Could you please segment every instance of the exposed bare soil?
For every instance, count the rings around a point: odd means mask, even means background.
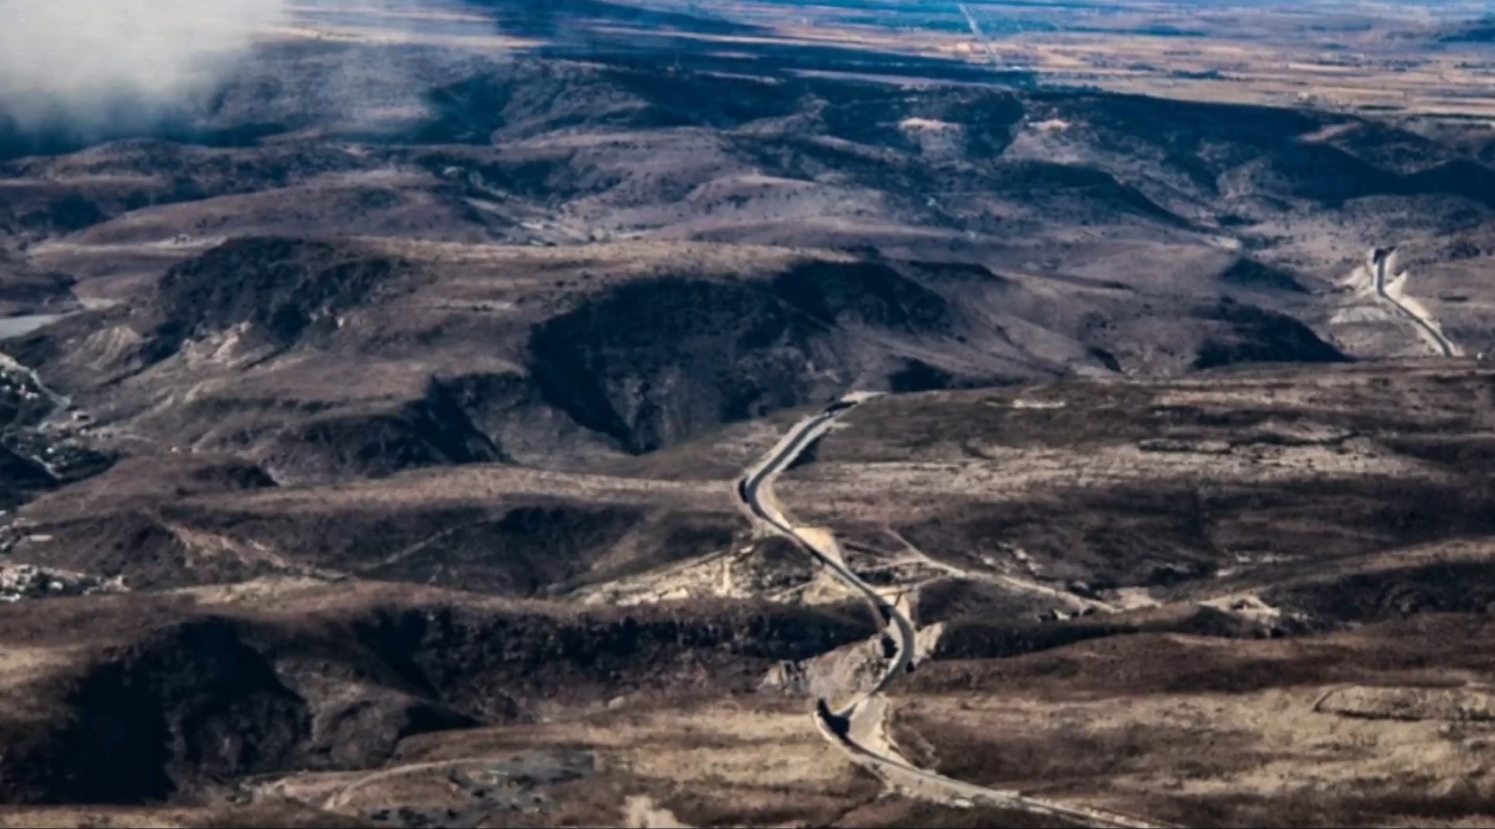
[[[950,10],[805,7],[806,23],[746,1],[717,9],[572,0],[397,11],[299,9],[201,110],[180,109],[155,127],[85,137],[0,126],[0,796],[0,825],[356,826],[1052,826],[1033,814],[908,800],[857,769],[815,731],[813,704],[879,675],[883,624],[788,541],[754,535],[731,483],[797,420],[852,390],[889,393],[858,406],[781,477],[777,494],[797,518],[835,537],[848,566],[918,619],[921,658],[895,697],[889,736],[909,759],[975,783],[1187,825],[1479,825],[1495,816],[1488,770],[1495,517],[1495,374],[1478,355],[1495,344],[1486,276],[1495,246],[1495,156],[1486,125],[1314,103],[1260,106],[1322,68],[1260,69],[1304,44],[1234,46],[1179,30],[1168,8],[1130,8],[1103,23],[1130,39],[1108,51],[1077,32],[1013,38],[1035,66],[994,72]],[[1350,44],[1390,43],[1324,94],[1361,103],[1447,79],[1449,87],[1403,110],[1452,107],[1478,26],[1364,30],[1360,10],[1322,19]],[[1216,77],[1172,77],[1163,98],[1155,71],[1113,65],[1174,48],[1189,73],[1235,58],[1257,67],[1227,96]],[[1397,247],[1392,295],[1435,323],[1463,356],[1434,360],[1419,325],[1375,292],[1370,250]],[[1404,52],[1423,50],[1388,92],[1365,86]],[[1035,85],[1044,71],[1094,75],[1083,89]],[[1288,18],[1268,9],[1242,37],[1267,37]],[[887,30],[902,14],[928,17],[927,35]]]

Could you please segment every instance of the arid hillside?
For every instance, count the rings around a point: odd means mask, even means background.
[[[227,89],[213,123],[264,124],[300,114],[248,147],[134,138],[63,155],[17,158],[0,167],[12,270],[0,274],[19,311],[93,309],[0,345],[88,414],[94,442],[247,453],[279,481],[312,481],[494,459],[563,469],[674,445],[721,426],[860,389],[900,391],[987,386],[1076,375],[1163,376],[1243,362],[1328,362],[1426,352],[1417,330],[1355,275],[1371,248],[1402,245],[1406,292],[1469,354],[1489,345],[1477,284],[1495,177],[1470,136],[1314,112],[1174,102],[1101,94],[876,83],[767,72],[758,78],[521,58],[473,63],[380,46],[409,73],[427,72],[430,85],[408,102],[420,116],[364,134],[338,120],[311,129],[325,54],[308,45],[266,52],[269,65],[307,82]]]
[[[1495,141],[1481,121],[1173,100],[1051,85],[864,29],[850,42],[730,7],[573,1],[296,9],[204,100],[92,134],[0,125],[0,825],[493,827],[1482,825],[1495,817],[1489,765],[1495,374],[1483,354],[1495,344]]]
[[[175,803],[185,821],[205,821],[223,798],[297,824],[322,812],[420,825],[449,810],[471,817],[529,802],[525,825],[607,820],[643,804],[693,825],[807,820],[848,826],[955,820],[955,813],[896,799],[872,808],[877,786],[817,738],[804,712],[814,697],[866,679],[875,620],[792,545],[761,536],[733,507],[731,480],[802,414],[790,411],[585,474],[537,471],[498,462],[404,472],[369,482],[281,486],[244,461],[192,453],[156,470],[133,459],[25,505],[11,528],[9,574],[29,568],[81,598],[59,598],[46,587],[0,614],[7,650],[8,744],[25,751],[0,784],[10,802],[96,804]],[[891,733],[905,757],[964,780],[1183,825],[1342,825],[1372,818],[1386,825],[1439,825],[1488,812],[1480,784],[1427,790],[1427,780],[1474,774],[1484,725],[1489,546],[1489,372],[1473,361],[1217,371],[1151,382],[1092,378],[992,390],[895,394],[862,404],[783,478],[778,497],[798,517],[836,533],[855,571],[909,602],[928,656],[892,697]],[[121,775],[98,739],[160,747]],[[1365,746],[1377,746],[1378,800],[1363,801]],[[1067,825],[1029,814],[980,815],[1021,825]],[[139,724],[137,734],[101,731],[100,716]],[[504,776],[500,802],[477,781]]]

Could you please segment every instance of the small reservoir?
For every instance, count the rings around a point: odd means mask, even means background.
[[[65,314],[37,314],[0,318],[0,340],[12,338],[27,334],[63,318]]]

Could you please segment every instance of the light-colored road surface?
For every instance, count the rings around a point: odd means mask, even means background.
[[[393,779],[434,771],[472,770],[481,771],[495,763],[492,758],[467,758],[406,765],[371,773],[352,782],[336,790],[322,802],[321,808],[326,811],[337,812],[347,807],[353,795],[371,785]],[[277,788],[280,783],[267,788],[268,792],[284,797],[283,791]]]
[[[1033,580],[1000,573],[990,573],[965,569],[929,556],[897,532],[891,532],[893,536],[917,562],[933,569],[940,570],[958,579],[996,584],[1011,590],[1044,597],[1068,606],[1071,611],[1080,612],[1091,610],[1110,613],[1120,609],[1105,602],[1086,598]]]
[[[1458,356],[1461,352],[1443,333],[1440,328],[1418,301],[1403,296],[1399,286],[1388,286],[1388,274],[1395,248],[1377,249],[1371,253],[1375,292],[1379,298],[1391,305],[1417,326],[1419,333],[1437,352],[1446,357]]]
[[[1058,817],[1086,825],[1102,827],[1155,827],[1161,825],[1099,810],[1050,802],[959,781],[918,767],[896,753],[885,733],[887,708],[883,693],[896,679],[915,667],[916,626],[910,617],[847,567],[830,532],[798,526],[785,514],[774,493],[773,481],[816,441],[826,434],[838,418],[869,396],[851,395],[793,426],[758,462],[746,470],[736,486],[739,503],[754,519],[803,548],[842,582],[865,597],[887,623],[896,650],[874,688],[833,710],[827,699],[818,700],[815,719],[817,730],[858,764],[872,771],[891,786],[913,796],[954,805],[983,804]]]
[[[1001,62],[992,44],[980,27],[979,23],[971,11],[965,4],[961,3],[956,5],[966,19],[969,28],[978,43],[982,46],[994,68],[1001,68]]]

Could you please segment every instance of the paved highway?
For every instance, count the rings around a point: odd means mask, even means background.
[[[1416,325],[1426,334],[1431,344],[1445,357],[1455,357],[1458,352],[1452,342],[1427,318],[1387,290],[1387,272],[1390,259],[1396,247],[1372,250],[1372,266],[1374,270],[1374,288],[1379,297],[1396,308]]]
[[[873,689],[833,711],[825,698],[816,702],[816,729],[857,763],[876,773],[891,786],[917,797],[957,805],[985,804],[1071,820],[1088,826],[1150,829],[1161,825],[1093,809],[1060,804],[962,782],[915,766],[891,750],[879,751],[868,743],[887,745],[885,739],[867,739],[867,735],[878,735],[883,730],[886,707],[880,696],[893,681],[914,668],[916,627],[910,618],[852,571],[843,560],[833,537],[794,524],[784,513],[773,490],[774,480],[817,440],[826,434],[838,418],[869,397],[853,394],[796,424],[736,484],[739,503],[751,516],[804,549],[844,583],[865,597],[892,628],[896,651]]]
[[[766,457],[747,472],[738,484],[739,498],[752,514],[783,535],[797,542],[842,581],[857,590],[875,607],[880,617],[889,621],[895,627],[894,640],[897,650],[888,668],[871,694],[879,693],[898,675],[912,668],[915,650],[915,630],[911,622],[890,602],[848,568],[836,549],[827,549],[829,541],[804,536],[782,513],[772,492],[772,484],[775,478],[827,431],[839,416],[857,404],[844,399],[800,423],[775,446]],[[841,710],[844,714],[856,706],[854,701]]]

